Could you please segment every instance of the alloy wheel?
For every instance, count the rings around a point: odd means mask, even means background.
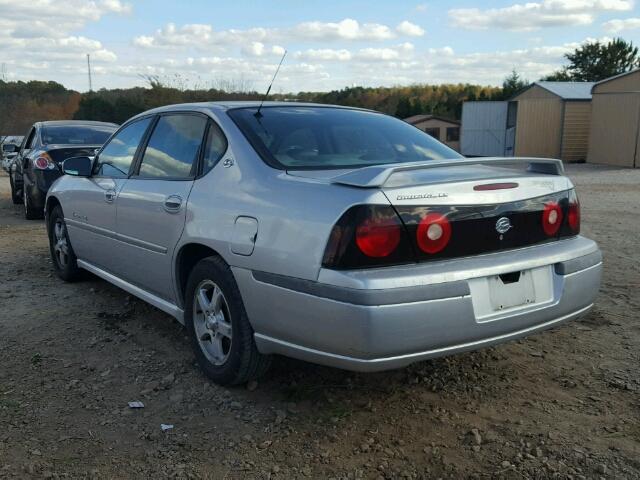
[[[232,342],[232,324],[228,305],[222,290],[212,280],[203,280],[195,290],[193,302],[193,325],[198,343],[203,353],[212,364],[221,365],[225,363],[230,355]]]
[[[61,219],[57,219],[54,225],[54,248],[53,248],[56,261],[59,267],[64,270],[69,263],[69,247],[68,243],[65,222]]]

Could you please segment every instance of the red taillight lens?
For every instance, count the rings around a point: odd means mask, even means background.
[[[56,168],[56,165],[50,157],[45,153],[43,153],[34,160],[34,164],[35,168],[42,170],[52,169]]]
[[[553,236],[557,234],[561,226],[563,217],[562,210],[557,202],[547,202],[544,207],[542,217],[542,226],[544,231],[547,236]]]
[[[570,228],[574,233],[578,233],[580,230],[580,205],[575,192],[571,198],[570,196],[570,201],[568,209],[567,218],[568,224]]]
[[[430,213],[423,218],[419,224],[417,230],[417,244],[422,251],[429,254],[434,254],[443,250],[447,245],[451,237],[451,225],[448,219],[443,215],[439,213]]]
[[[401,235],[401,226],[398,220],[392,217],[366,218],[356,229],[356,243],[361,252],[369,257],[378,258],[389,256],[397,247],[400,241]]]

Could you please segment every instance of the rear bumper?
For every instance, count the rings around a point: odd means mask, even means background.
[[[602,270],[602,257],[595,243],[582,237],[520,250],[428,265],[413,266],[413,275],[407,275],[412,269],[407,267],[355,272],[330,272],[326,274],[335,280],[333,284],[306,281],[233,268],[252,325],[259,350],[264,353],[275,353],[336,367],[360,371],[376,371],[401,367],[417,361],[498,344],[555,326],[578,317],[589,310],[599,290]],[[504,273],[531,269],[546,272],[552,285],[546,300],[528,305],[487,312],[482,289],[477,288],[486,278]],[[382,287],[395,278],[395,288]]]

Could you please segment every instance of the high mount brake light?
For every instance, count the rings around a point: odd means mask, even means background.
[[[517,188],[519,184],[515,182],[504,182],[502,183],[496,183],[477,185],[473,186],[474,191],[491,191],[505,189],[510,189]]]
[[[417,229],[417,243],[419,248],[424,252],[430,254],[434,254],[443,250],[448,244],[451,237],[451,225],[448,219],[443,215],[439,213],[428,213],[420,222]]]
[[[544,231],[547,236],[553,236],[557,234],[562,223],[563,215],[562,210],[557,202],[552,201],[545,204],[542,214],[542,226]]]

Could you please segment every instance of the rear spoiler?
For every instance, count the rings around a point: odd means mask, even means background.
[[[435,168],[477,165],[508,165],[527,166],[527,172],[552,175],[564,175],[564,167],[562,161],[557,159],[516,157],[485,157],[481,158],[444,160],[434,160],[426,162],[415,163],[386,164],[360,168],[331,178],[330,183],[366,188],[382,187],[394,173]]]

